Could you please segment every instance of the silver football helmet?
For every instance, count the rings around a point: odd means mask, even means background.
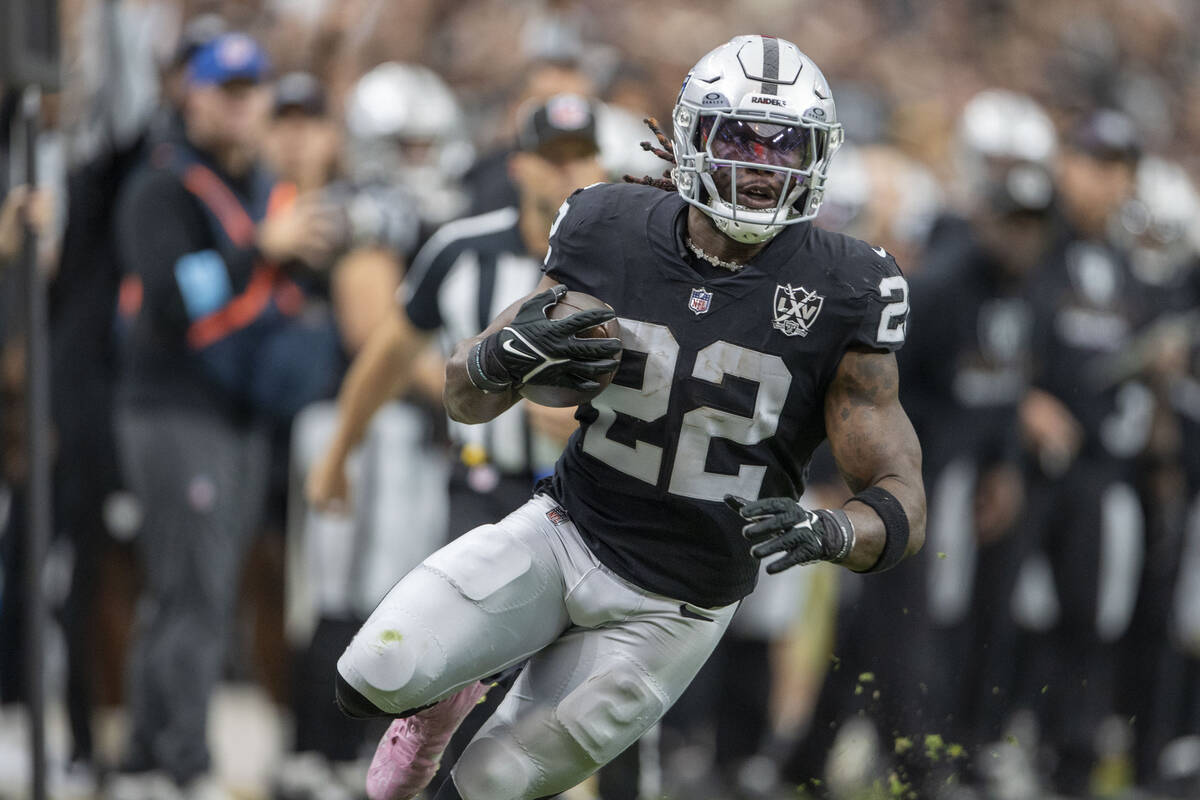
[[[1180,280],[1193,265],[1200,248],[1200,195],[1185,168],[1178,163],[1155,156],[1144,156],[1138,163],[1135,180],[1136,192],[1112,222],[1113,238],[1128,251],[1133,272],[1144,283],[1164,287]]]
[[[969,206],[980,202],[999,179],[1008,184],[1008,192],[1026,208],[1047,207],[1054,192],[1050,172],[1059,145],[1054,124],[1044,109],[1032,97],[1003,89],[990,88],[975,94],[963,108],[957,126],[957,163],[963,202]]]
[[[347,168],[351,178],[360,183],[380,182],[401,184],[417,198],[422,219],[431,224],[440,224],[459,215],[465,205],[465,198],[457,182],[473,160],[473,149],[466,135],[466,124],[461,107],[451,88],[435,73],[422,65],[388,62],[377,66],[361,77],[350,92],[346,105],[347,151]]]
[[[671,172],[682,199],[709,215],[722,232],[736,241],[751,243],[768,241],[786,226],[815,218],[821,204],[829,162],[844,140],[828,84],[818,67],[792,43],[772,36],[742,35],[704,55],[686,77],[673,113],[673,132],[676,167]]]

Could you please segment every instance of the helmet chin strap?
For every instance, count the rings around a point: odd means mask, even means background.
[[[764,224],[732,219],[727,214],[732,212],[732,207],[728,204],[710,197],[708,203],[709,207],[715,212],[708,216],[720,232],[726,236],[738,242],[748,244],[756,244],[766,242],[773,238],[782,230],[783,226],[778,224]],[[725,209],[716,209],[716,202],[721,202]]]

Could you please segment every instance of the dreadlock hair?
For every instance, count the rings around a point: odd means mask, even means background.
[[[642,150],[653,153],[673,166],[677,163],[675,157],[673,144],[662,131],[656,119],[651,116],[643,120],[651,130],[662,147],[655,147],[651,142],[641,142]],[[625,182],[654,187],[672,193],[678,190],[675,182],[670,178],[671,170],[665,170],[660,178],[645,176],[638,178],[627,174],[622,177]]]

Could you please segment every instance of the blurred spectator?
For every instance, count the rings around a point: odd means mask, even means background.
[[[69,585],[58,612],[67,651],[66,696],[72,739],[70,776],[86,778],[94,771],[93,716],[97,674],[106,674],[95,636],[95,610],[102,567],[110,553],[108,535],[124,533],[113,510],[129,499],[122,496],[112,419],[118,356],[113,322],[120,276],[114,229],[115,199],[128,176],[145,158],[152,144],[180,136],[184,80],[190,56],[225,27],[219,17],[201,16],[185,26],[181,41],[162,71],[161,105],[154,110],[154,73],[146,52],[146,29],[155,27],[156,15],[140,16],[109,3],[98,10],[111,45],[100,56],[103,67],[88,77],[97,95],[88,115],[93,141],[80,134],[73,148],[84,158],[66,175],[62,247],[50,292],[52,410],[57,442],[54,479],[55,558],[68,565]],[[115,587],[116,596],[133,593],[135,587]]]
[[[923,249],[941,209],[943,200],[941,188],[930,171],[893,145],[857,146],[844,146],[831,166],[828,191],[818,224],[880,245],[904,265],[907,276],[923,268]]]
[[[214,14],[204,14],[193,19],[184,26],[173,52],[160,71],[160,104],[156,117],[151,122],[152,134],[157,139],[174,139],[183,132],[183,122],[181,118],[188,92],[188,74],[191,61],[198,50],[228,30],[227,24],[223,18]]]
[[[904,401],[918,423],[930,493],[930,535],[938,559],[927,562],[929,646],[921,664],[928,670],[929,716],[947,736],[967,749],[969,780],[987,781],[994,771],[984,747],[1001,740],[1012,709],[1015,676],[1010,662],[994,655],[1014,648],[1017,634],[1010,610],[1017,575],[1030,544],[1021,522],[1025,500],[1017,410],[1029,389],[1033,366],[1033,310],[1026,296],[1054,240],[1052,161],[1056,152],[1056,133],[1048,114],[1029,97],[992,88],[970,99],[959,121],[959,146],[964,178],[965,217],[940,221],[941,232],[926,252],[926,270],[913,281],[913,308],[926,322],[915,330],[900,358]]]
[[[7,267],[14,262],[21,249],[25,228],[30,227],[40,230],[45,230],[49,223],[49,197],[46,193],[31,189],[26,185],[19,185],[7,192],[0,204],[0,269]]]
[[[1148,319],[1144,294],[1131,276],[1126,254],[1114,246],[1108,234],[1115,214],[1131,196],[1140,145],[1133,122],[1117,111],[1101,110],[1083,116],[1071,130],[1059,159],[1057,177],[1062,217],[1046,267],[1037,274],[1029,294],[1034,308],[1034,387],[1021,408],[1021,420],[1034,457],[1028,523],[1052,576],[1055,605],[1023,619],[1047,632],[1033,643],[1032,658],[1024,660],[1027,698],[1038,705],[1043,733],[1057,753],[1052,785],[1060,793],[1076,795],[1088,793],[1097,759],[1096,731],[1114,708],[1114,645],[1130,624],[1144,552],[1142,512],[1132,485],[1134,460],[1148,443],[1154,404],[1152,393],[1138,380],[1108,378],[1101,369],[1105,359],[1131,344],[1136,329]]]
[[[293,72],[280,77],[276,83],[273,104],[273,118],[264,146],[264,155],[270,163],[278,178],[293,183],[302,194],[318,191],[326,186],[335,176],[341,140],[338,124],[328,114],[325,92],[317,78],[307,73]]]
[[[336,661],[355,630],[393,582],[396,568],[417,563],[445,539],[445,501],[431,501],[446,490],[444,455],[431,440],[430,410],[417,404],[394,402],[374,422],[361,458],[354,459],[355,516],[329,515],[304,507],[298,487],[332,438],[338,416],[335,404],[320,401],[300,410],[286,443],[275,454],[292,482],[277,488],[288,493],[288,642],[297,648],[291,696],[295,722],[294,755],[277,771],[276,792],[279,798],[301,797],[339,782],[339,774],[351,773],[372,726],[343,716],[333,704],[314,704],[311,699],[325,691]],[[273,119],[266,141],[267,156],[280,176],[337,211],[338,232],[328,260],[328,292],[344,354],[353,358],[382,320],[391,313],[405,258],[417,242],[419,219],[413,198],[401,187],[374,178],[359,186],[342,176],[342,134],[327,107],[324,89],[314,76],[294,71],[280,78],[275,87]],[[399,538],[380,527],[380,520],[397,518],[397,514],[414,522],[414,533]],[[441,361],[435,357],[430,369],[436,373],[436,403],[440,405]]]
[[[278,767],[274,799],[312,798],[341,785],[348,796],[357,795],[361,774],[355,767],[371,734],[377,738],[382,726],[347,717],[332,703],[317,702],[327,691],[337,660],[364,619],[393,584],[397,573],[411,569],[446,540],[448,462],[444,447],[433,436],[434,425],[428,405],[394,399],[374,415],[363,442],[347,463],[348,484],[354,500],[351,514],[326,513],[305,505],[302,488],[305,478],[335,436],[339,409],[333,402],[318,402],[302,410],[293,424],[288,530],[288,630],[290,643],[297,648],[292,703],[295,726],[295,753]],[[334,271],[331,288],[341,336],[348,355],[357,355],[373,330],[394,312],[394,297],[400,282],[400,266],[374,249],[362,249],[343,257]],[[432,391],[440,410],[442,360],[430,350],[430,364],[422,370],[434,372]],[[400,536],[394,522],[406,520]]]
[[[23,565],[26,516],[25,504],[28,475],[27,444],[28,418],[26,406],[26,359],[27,283],[23,266],[18,263],[27,231],[43,236],[48,230],[44,190],[32,190],[23,184],[9,191],[0,183],[0,645],[0,703],[6,704],[25,700],[22,656],[24,640],[24,593],[28,590]],[[5,160],[4,136],[0,136],[0,164]]]
[[[197,792],[212,791],[206,740],[207,701],[222,672],[241,562],[260,515],[267,474],[267,444],[261,419],[266,403],[283,401],[279,387],[253,387],[267,367],[274,373],[304,366],[275,359],[253,364],[262,334],[287,330],[280,321],[297,312],[304,296],[274,265],[292,262],[320,263],[330,248],[335,225],[323,208],[302,198],[280,212],[281,191],[259,166],[257,153],[270,107],[267,57],[254,40],[242,34],[225,34],[199,48],[189,62],[183,138],[155,150],[150,163],[123,188],[117,208],[117,247],[130,281],[124,305],[128,328],[119,396],[117,430],[125,474],[145,510],[138,542],[146,583],[138,611],[138,635],[129,666],[130,739],[123,768],[126,773],[164,772],[175,785]],[[321,351],[309,347],[293,354],[321,366]],[[300,388],[288,393],[286,402],[298,401],[310,378],[299,376]]]
[[[1168,766],[1171,741],[1195,729],[1195,715],[1187,702],[1178,702],[1197,687],[1187,674],[1194,661],[1188,646],[1193,636],[1181,622],[1195,617],[1189,606],[1196,598],[1188,587],[1189,527],[1196,527],[1193,505],[1197,496],[1196,404],[1187,400],[1194,382],[1200,318],[1196,244],[1193,239],[1200,203],[1192,182],[1178,165],[1150,155],[1138,161],[1135,197],[1122,209],[1115,233],[1130,250],[1131,276],[1148,296],[1157,316],[1132,345],[1117,355],[1110,374],[1137,373],[1154,394],[1155,406],[1148,447],[1140,454],[1135,475],[1145,521],[1146,554],[1133,619],[1122,641],[1117,703],[1119,714],[1131,720],[1134,768],[1139,785],[1176,797],[1188,793],[1200,774],[1200,763]]]
[[[122,150],[100,152],[68,174],[66,224],[56,274],[49,295],[52,411],[56,431],[54,523],[58,538],[54,550],[68,555],[70,587],[59,615],[67,649],[67,706],[72,732],[72,762],[89,767],[93,759],[92,733],[93,693],[98,660],[93,630],[96,589],[109,532],[104,508],[121,488],[112,423],[114,385],[118,367],[113,321],[120,276],[113,225],[115,213],[113,199],[143,153],[139,143]]]
[[[279,178],[296,186],[300,193],[319,198],[321,203],[335,212],[338,222],[336,243],[329,255],[327,267],[334,265],[339,258],[358,248],[380,248],[395,260],[405,263],[418,244],[422,223],[416,199],[402,175],[379,165],[361,169],[357,180],[345,175],[345,163],[350,157],[342,128],[330,113],[324,88],[316,77],[307,73],[293,72],[281,77],[276,86],[272,121],[265,142],[264,156]]]
[[[487,144],[494,149],[475,162],[464,176],[463,180],[470,197],[469,213],[474,215],[518,204],[518,191],[510,179],[508,161],[514,150],[512,132],[518,128],[524,111],[533,103],[542,102],[557,94],[573,94],[592,97],[595,93],[595,82],[574,63],[559,61],[544,61],[530,64],[521,85],[510,98],[502,125],[505,135]]]
[[[426,232],[461,215],[466,208],[466,200],[458,181],[471,163],[473,152],[458,102],[451,90],[437,74],[424,66],[390,62],[378,66],[359,79],[347,100],[346,125],[348,135],[347,171],[353,181],[361,185],[376,181],[403,187],[416,201],[418,215]]]

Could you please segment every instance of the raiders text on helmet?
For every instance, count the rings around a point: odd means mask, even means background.
[[[772,36],[742,35],[706,54],[687,75],[673,114],[674,151],[677,165],[672,174],[683,199],[708,214],[723,233],[740,242],[768,241],[786,225],[813,219],[820,208],[829,161],[844,139],[828,84],[818,67],[792,43]]]

